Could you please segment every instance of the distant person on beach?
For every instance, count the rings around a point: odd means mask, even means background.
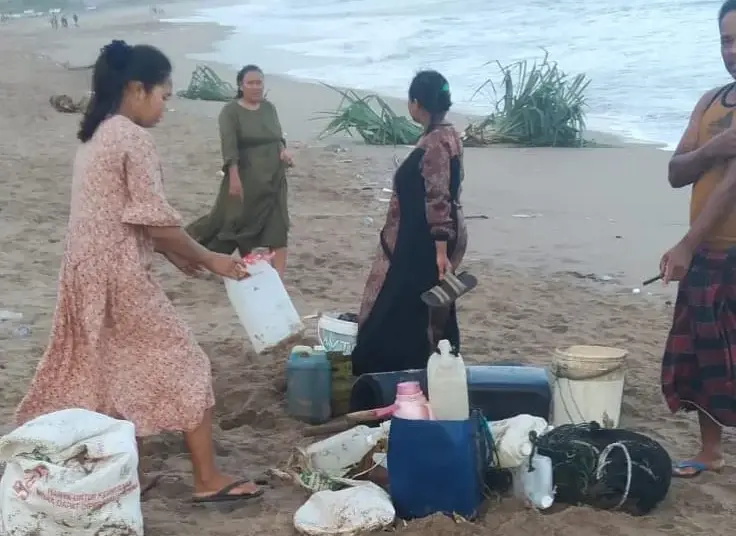
[[[72,17],[75,27],[78,27],[79,25],[79,19],[77,14],[75,12],[72,16]]]
[[[702,442],[700,451],[694,458],[675,464],[674,476],[693,477],[705,471],[720,471],[724,464],[722,449],[722,426],[736,427],[736,226],[736,83],[732,82],[725,86],[708,91],[696,105],[687,128],[670,162],[669,181],[674,189],[692,185],[690,208],[690,228],[683,238],[661,258],[660,268],[664,282],[679,281],[673,321],[662,363],[662,388],[670,411],[686,410],[697,411]],[[728,0],[722,6],[718,18],[723,62],[731,77],[736,78],[736,0]]]
[[[379,235],[379,246],[365,288],[358,320],[359,328],[356,347],[352,353],[353,375],[377,372],[385,372],[426,367],[429,356],[440,340],[447,339],[459,350],[459,332],[454,300],[466,290],[465,283],[452,274],[463,258],[467,243],[467,231],[460,202],[461,183],[463,176],[461,139],[455,129],[445,118],[451,104],[450,88],[444,76],[434,71],[424,71],[417,74],[409,87],[408,106],[411,117],[426,129],[414,150],[395,172],[393,192],[384,225]],[[447,287],[441,290],[441,306],[430,308],[422,296],[439,285]]]
[[[275,106],[264,98],[264,74],[256,65],[247,65],[240,70],[236,79],[238,89],[237,98],[226,104],[219,115],[219,128],[223,163],[222,170],[224,174],[214,206],[210,213],[189,225],[187,230],[194,239],[212,251],[230,254],[238,249],[242,256],[257,248],[268,248],[273,254],[273,266],[282,277],[286,267],[289,224],[286,169],[294,165],[287,148]]]
[[[138,438],[169,431],[183,432],[193,467],[193,502],[204,503],[252,499],[263,492],[247,480],[228,477],[216,467],[212,430],[214,401],[209,360],[151,272],[155,252],[159,252],[184,273],[189,275],[203,269],[224,277],[242,279],[248,275],[240,259],[208,251],[190,238],[181,226],[181,217],[165,198],[159,158],[149,128],[159,123],[171,92],[171,63],[157,48],[114,41],[103,48],[93,68],[93,96],[81,123],[78,137],[82,142],[75,159],[69,224],[50,341],[26,395],[16,412],[19,425],[43,414],[67,408],[83,408],[133,422]],[[145,493],[156,481],[141,476],[141,494]]]

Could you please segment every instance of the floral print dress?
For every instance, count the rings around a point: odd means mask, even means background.
[[[134,422],[139,437],[164,431],[187,431],[196,428],[202,421],[204,412],[214,404],[209,360],[151,272],[155,246],[147,227],[182,225],[181,217],[168,203],[164,194],[161,167],[151,133],[120,115],[105,119],[91,140],[79,147],[74,166],[70,216],[49,343],[25,397],[16,412],[19,424],[46,413],[68,408],[83,408]]]

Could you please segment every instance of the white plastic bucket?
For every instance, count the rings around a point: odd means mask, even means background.
[[[599,346],[576,345],[568,348],[555,350],[551,371],[553,378],[553,425],[576,424],[594,421],[607,428],[614,428],[618,427],[620,417],[625,379],[627,351],[615,348]]]
[[[357,323],[338,319],[336,313],[323,313],[318,320],[317,330],[317,334],[320,345],[324,347],[328,352],[341,352],[346,355],[350,355],[355,347],[357,339],[358,327]]]

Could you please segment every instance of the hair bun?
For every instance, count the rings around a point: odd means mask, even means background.
[[[113,40],[102,49],[102,53],[107,59],[108,66],[117,71],[122,71],[127,67],[132,51],[132,47],[122,40]]]

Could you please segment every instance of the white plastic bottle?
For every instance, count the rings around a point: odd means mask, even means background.
[[[469,418],[469,404],[467,378],[467,374],[464,362],[461,356],[452,354],[450,342],[446,340],[441,340],[438,345],[439,353],[434,353],[429,359],[427,367],[428,392],[433,418],[437,420],[465,420]]]
[[[539,509],[546,509],[552,506],[554,502],[554,494],[553,471],[551,458],[537,454],[531,458],[531,468],[528,460],[520,466],[512,470],[514,496],[527,502],[532,506]]]

